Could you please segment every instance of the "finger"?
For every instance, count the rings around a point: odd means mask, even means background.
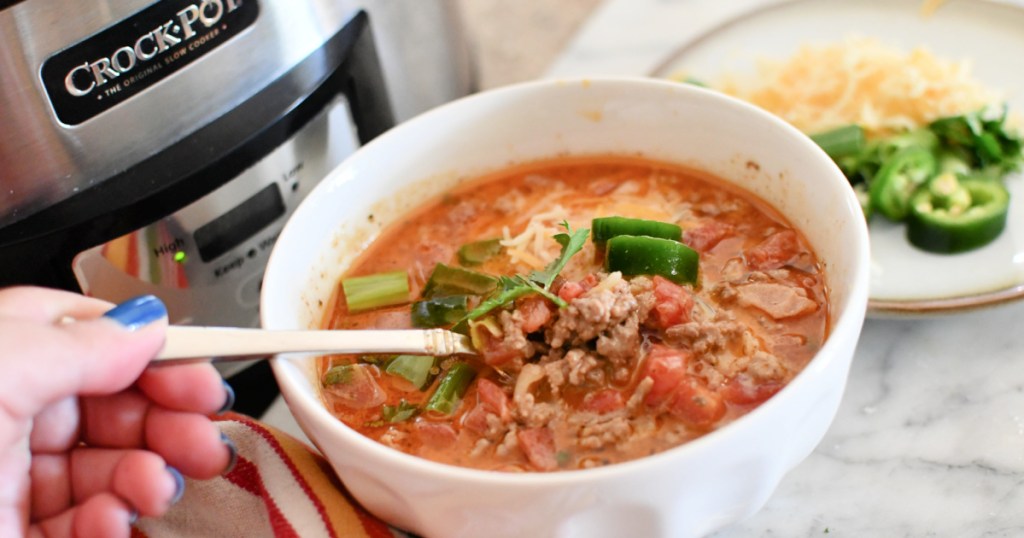
[[[115,305],[108,302],[67,291],[27,286],[25,287],[14,287],[0,290],[0,318],[12,318],[48,324],[56,323],[64,318],[87,319],[98,317]]]
[[[130,450],[79,448],[70,453],[70,472],[66,478],[70,481],[73,502],[80,503],[100,493],[110,492],[117,495],[143,516],[160,516],[183,494],[184,482],[179,472],[168,467],[164,460],[154,453],[146,450]]]
[[[131,390],[110,396],[85,398],[81,401],[83,422],[81,435],[84,442],[90,446],[109,448],[149,448],[165,459],[169,465],[194,478],[210,478],[221,474],[228,466],[233,456],[231,449],[226,446],[217,427],[203,414],[169,410],[154,405],[137,391]]]
[[[30,471],[31,484],[30,499],[30,517],[34,521],[50,518],[56,516],[71,507],[73,498],[70,477],[69,461],[66,454],[43,454],[33,456]]]
[[[80,402],[82,424],[79,438],[89,446],[108,448],[145,448],[145,424],[152,402],[136,390],[130,389],[113,395],[82,398]]]
[[[166,310],[156,298],[148,298],[121,305],[99,319],[66,324],[45,325],[34,322],[9,319],[0,324],[0,342],[14,342],[14,350],[8,349],[0,357],[0,361],[12,375],[0,376],[0,406],[18,420],[32,417],[48,404],[73,394],[104,394],[122,390],[133,382],[162,345],[166,322]],[[23,360],[31,360],[31,368],[24,367]],[[26,354],[15,353],[22,346]]]
[[[146,370],[139,379],[137,384],[143,393],[159,405],[172,410],[187,411],[208,414],[223,412],[233,404],[234,395],[215,368],[210,363],[200,363],[179,366],[152,368]]]
[[[219,429],[204,415],[167,410],[157,407],[150,409],[146,423],[146,443],[149,448],[164,457],[168,464],[176,468],[187,476],[200,479],[212,478],[221,474],[230,466],[235,455],[222,436]]]
[[[79,442],[80,410],[78,397],[69,396],[46,406],[43,410],[34,417],[30,439],[30,448],[35,454],[43,453],[54,454],[68,451]]]
[[[184,479],[178,471],[166,465],[163,459],[150,451],[107,449],[78,448],[68,454],[35,456],[32,463],[31,519],[35,521],[52,517],[100,493],[113,493],[123,500],[139,514],[146,516],[159,516],[180,499],[184,491]]]
[[[128,506],[114,495],[109,493],[105,493],[96,496],[51,518],[39,522],[29,528],[29,537],[36,538],[127,538],[131,535],[130,527],[137,517]]]

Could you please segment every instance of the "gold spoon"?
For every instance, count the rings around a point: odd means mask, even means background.
[[[441,329],[413,330],[271,330],[247,328],[169,326],[164,348],[150,364],[156,365],[206,361],[220,362],[259,359],[282,353],[304,352],[311,353],[404,354],[434,356],[477,355],[468,337]]]

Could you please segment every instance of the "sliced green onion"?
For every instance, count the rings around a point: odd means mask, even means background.
[[[600,245],[606,243],[610,238],[622,235],[655,237],[677,241],[681,239],[682,231],[680,226],[673,224],[649,220],[613,216],[593,219],[592,224],[593,234],[592,239],[595,244]]]
[[[399,355],[389,363],[385,370],[386,373],[404,378],[421,391],[426,388],[432,379],[432,371],[435,367],[437,360],[435,357],[428,356],[406,355]]]
[[[482,273],[438,263],[432,272],[423,290],[422,296],[428,299],[436,297],[456,295],[484,295],[495,289],[498,281],[495,277]]]
[[[397,406],[383,405],[381,411],[382,416],[384,420],[389,423],[394,423],[406,421],[412,418],[420,412],[419,408],[415,405],[408,403],[406,400],[402,399]]]
[[[462,265],[469,266],[474,266],[482,263],[499,254],[502,250],[500,239],[496,238],[468,243],[459,248],[457,255],[459,260]]]
[[[450,416],[458,407],[469,386],[476,376],[476,371],[466,362],[455,362],[449,369],[439,383],[437,388],[428,401],[425,407],[426,410]]]
[[[852,124],[809,136],[819,146],[834,160],[860,153],[866,145],[866,141],[863,129],[858,125]]]
[[[363,276],[347,278],[342,280],[342,285],[348,310],[351,313],[363,311],[381,307],[402,304],[408,302],[410,293],[407,274],[404,270]]]
[[[698,274],[699,256],[696,251],[679,242],[660,238],[622,235],[608,239],[605,261],[605,268],[609,271],[618,271],[625,275],[659,275],[677,283],[696,283]]]
[[[413,302],[411,313],[412,325],[419,328],[431,328],[447,326],[460,320],[465,316],[468,310],[468,297],[464,295],[454,295],[456,296],[439,297]]]

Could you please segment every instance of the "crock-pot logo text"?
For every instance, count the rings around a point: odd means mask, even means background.
[[[148,63],[151,70],[160,64],[149,64],[158,58],[168,63],[173,62],[193,49],[216,37],[218,24],[242,6],[244,0],[202,0],[179,10],[174,17],[138,37],[134,41],[116,49],[110,55],[81,63],[69,71],[64,80],[64,86],[69,94],[76,97],[86,96],[114,81],[138,71],[143,71]]]

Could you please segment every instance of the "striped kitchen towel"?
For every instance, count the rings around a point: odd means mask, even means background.
[[[133,538],[187,537],[298,537],[307,538],[330,537],[391,538],[402,536],[358,506],[344,489],[325,460],[305,444],[274,428],[239,414],[227,413],[216,418],[223,433],[233,440],[238,449],[238,461],[232,470],[221,477],[202,481],[188,480],[183,498],[162,518],[140,518],[133,530]]]

